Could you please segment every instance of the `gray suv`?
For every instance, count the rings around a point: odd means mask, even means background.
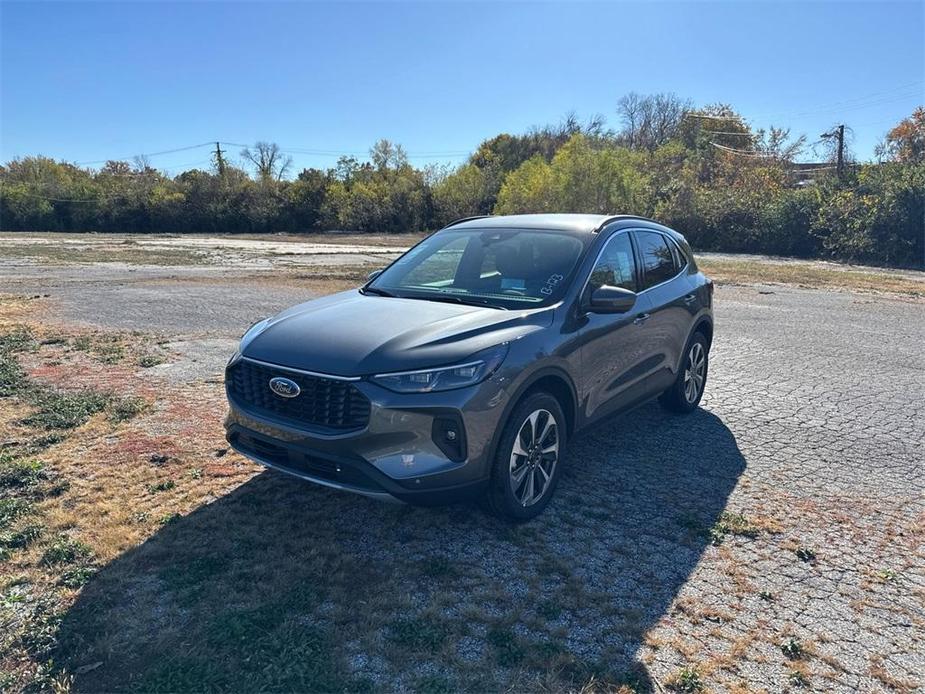
[[[566,441],[582,428],[656,397],[669,410],[683,413],[696,409],[704,390],[713,331],[712,284],[697,268],[690,248],[681,235],[650,220],[632,216],[553,214],[474,218],[457,221],[420,242],[361,287],[298,305],[250,327],[226,368],[226,388],[230,409],[226,422],[227,439],[235,450],[266,466],[324,485],[373,497],[419,503],[442,503],[473,496],[484,498],[495,512],[514,520],[530,520],[547,506],[559,480]]]

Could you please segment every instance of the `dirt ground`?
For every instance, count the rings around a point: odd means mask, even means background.
[[[266,471],[227,450],[222,434],[224,364],[247,325],[288,305],[352,285],[408,245],[408,238],[218,238],[87,236],[1,235],[0,257],[0,689],[140,690],[423,691],[912,691],[925,685],[925,492],[925,277],[921,274],[757,258],[703,256],[701,265],[717,270],[716,329],[710,379],[701,409],[688,417],[669,416],[653,404],[584,432],[571,444],[558,496],[538,521],[512,528],[469,506],[429,509],[383,504],[319,488]]]

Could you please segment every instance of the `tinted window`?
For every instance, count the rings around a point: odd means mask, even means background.
[[[620,233],[608,241],[590,276],[589,284],[593,289],[605,285],[621,287],[633,291],[637,291],[637,284],[635,278],[633,252],[629,234],[625,233]]]
[[[436,298],[451,297],[464,303],[468,298],[505,307],[513,307],[548,302],[560,296],[568,285],[568,280],[584,250],[584,243],[577,236],[566,233],[526,230],[447,230],[433,235],[404,255],[369,285],[406,298]]]
[[[676,266],[675,257],[664,236],[655,232],[635,231],[642,264],[644,271],[644,285],[643,289],[651,287],[674,277],[680,268]]]
[[[681,246],[673,239],[668,238],[668,241],[675,255],[676,265],[678,272],[688,264],[689,260],[688,256]]]

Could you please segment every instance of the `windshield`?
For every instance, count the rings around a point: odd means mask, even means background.
[[[580,237],[568,233],[547,231],[479,229],[440,232],[422,242],[396,261],[369,285],[369,290],[401,297],[453,301],[494,306],[500,308],[518,308],[538,306],[554,302],[562,295],[584,249],[584,244]]]

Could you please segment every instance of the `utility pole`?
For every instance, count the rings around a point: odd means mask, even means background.
[[[214,152],[215,161],[219,176],[224,179],[225,171],[225,161],[223,157],[223,152],[220,147],[220,143],[216,141],[215,146],[216,144],[215,154]]]
[[[838,126],[837,131],[838,144],[837,151],[837,174],[841,177],[843,173],[844,153],[844,131],[845,127],[843,124]]]
[[[844,166],[844,134],[845,126],[842,124],[836,127],[833,131],[822,134],[821,137],[827,139],[833,137],[837,139],[836,156],[836,162],[837,174],[840,178],[843,174]]]

